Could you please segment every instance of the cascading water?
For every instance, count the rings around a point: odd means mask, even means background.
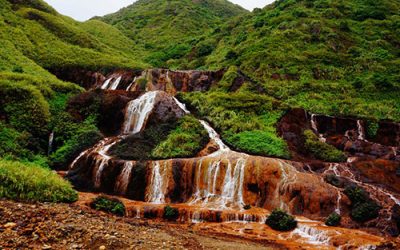
[[[124,166],[120,174],[117,179],[114,190],[118,193],[121,194],[126,194],[126,193],[129,183],[133,167],[133,163],[129,161],[128,161],[124,163]]]
[[[245,173],[246,159],[240,158],[239,160],[238,158],[232,174],[231,163],[228,164],[228,168],[225,175],[224,182],[222,190],[222,197],[223,205],[225,206],[228,204],[233,204],[240,207],[241,210],[245,204],[243,196],[243,189],[244,177]]]
[[[110,78],[106,80],[101,87],[101,89],[107,89],[110,82],[111,82],[112,78]]]
[[[133,80],[129,85],[126,90],[126,91],[130,91],[130,90],[135,83],[136,83],[137,77],[135,76]]]
[[[118,87],[122,79],[122,78],[120,75],[112,84],[110,88],[110,90],[116,90]]]
[[[319,140],[322,142],[326,142],[326,138],[324,138],[323,134],[319,133],[317,119],[316,120],[316,116],[317,115],[313,114],[311,116],[311,126],[313,131],[319,136]]]
[[[144,127],[148,117],[154,106],[156,97],[158,92],[153,90],[152,92],[148,92],[144,94],[140,97],[128,103],[127,112],[126,110],[124,126],[122,130],[123,134],[134,134],[140,132]]]
[[[214,140],[217,144],[219,146],[219,150],[218,151],[213,154],[220,153],[223,151],[225,151],[225,152],[230,150],[228,146],[226,146],[220,138],[219,134],[206,122],[202,120],[200,120],[200,122],[207,131],[209,135],[210,139]]]
[[[363,140],[364,142],[365,138],[365,131],[362,124],[361,120],[357,120],[357,124],[358,138],[359,140]]]
[[[151,203],[160,204],[165,203],[165,185],[164,181],[166,166],[164,165],[162,170],[161,167],[160,162],[156,161],[152,163],[152,170],[151,174],[150,183],[148,186],[148,190],[146,192],[146,201]]]
[[[50,155],[52,151],[53,144],[54,138],[54,132],[51,132],[49,136],[48,147],[48,155]]]
[[[301,237],[306,240],[307,243],[313,245],[329,245],[330,239],[331,237],[328,236],[327,233],[314,227],[309,226],[304,224],[299,224],[297,228],[292,232],[291,231],[290,237],[292,237],[295,235],[297,235]]]
[[[102,173],[107,164],[109,159],[105,158],[101,158],[96,161],[96,166],[94,169],[94,187],[96,188],[100,188],[101,184],[101,181]]]

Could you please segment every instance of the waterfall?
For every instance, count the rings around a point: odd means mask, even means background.
[[[119,76],[112,84],[110,88],[110,90],[116,90],[118,87],[122,78],[122,76]]]
[[[134,83],[135,84],[137,79],[136,75],[133,80],[127,88],[126,91],[130,91],[130,90]]]
[[[196,190],[190,203],[191,204],[199,203],[204,206],[213,207],[219,209],[233,208],[236,207],[242,210],[244,204],[245,206],[243,195],[246,160],[243,158],[239,158],[236,162],[234,169],[230,160],[226,159],[227,163],[226,171],[224,176],[222,185],[220,186],[219,179],[220,181],[223,173],[222,169],[222,160],[220,159],[213,160],[208,164],[207,171],[203,175],[203,165],[201,161],[196,170],[195,179]],[[205,187],[201,188],[201,183],[205,183]]]
[[[311,116],[311,126],[313,131],[319,136],[319,140],[322,142],[326,142],[326,138],[324,138],[323,134],[320,134],[318,128],[318,123],[316,117],[315,113],[314,115],[313,113]]]
[[[177,99],[174,97],[173,98],[176,103],[186,114],[190,114],[190,111],[187,110],[186,105],[182,103]]]
[[[143,128],[145,124],[150,113],[154,107],[156,97],[158,92],[153,90],[152,92],[148,92],[144,94],[139,98],[132,101],[128,103],[128,106],[125,115],[125,120],[122,131],[123,131],[123,134],[129,134],[133,133],[134,134],[140,132]]]
[[[94,184],[95,188],[100,188],[101,185],[101,181],[102,173],[105,167],[108,162],[109,159],[105,158],[98,158],[100,159],[96,159],[96,161],[94,171]]]
[[[164,171],[161,170],[160,162],[156,161],[154,163],[153,161],[151,176],[150,183],[148,186],[148,190],[146,193],[146,201],[151,203],[160,204],[165,203],[165,202],[164,185],[165,187],[163,176],[167,175],[166,174],[165,172],[166,166],[165,164],[163,168]]]
[[[338,194],[337,203],[335,211],[338,215],[341,215],[340,202],[341,204],[342,194],[340,190],[338,190]]]
[[[305,239],[306,239],[307,243],[314,245],[329,245],[330,238],[327,234],[327,233],[314,227],[309,226],[302,224],[301,224],[292,232],[291,232],[290,236],[298,235],[299,236]]]
[[[101,87],[101,89],[107,89],[109,84],[112,79],[113,78],[110,78],[106,80]]]
[[[244,177],[245,173],[246,159],[239,158],[236,163],[233,174],[232,173],[231,163],[229,161],[227,170],[225,175],[223,187],[222,192],[222,197],[224,205],[231,203],[236,205],[243,209],[243,205],[245,205],[243,195],[243,189]]]
[[[124,163],[124,166],[120,174],[117,179],[114,190],[115,190],[115,192],[122,194],[126,194],[129,183],[131,176],[133,165],[133,163],[129,161]]]
[[[361,120],[357,120],[357,124],[358,138],[359,140],[363,140],[364,142],[365,138],[365,131],[361,122]]]
[[[52,151],[53,144],[54,138],[54,132],[55,131],[51,132],[49,136],[48,147],[48,155],[50,155]]]
[[[225,145],[221,139],[220,138],[219,134],[206,122],[202,120],[200,120],[200,122],[207,131],[209,135],[210,139],[214,140],[217,144],[219,148],[219,151],[229,151],[229,147]]]

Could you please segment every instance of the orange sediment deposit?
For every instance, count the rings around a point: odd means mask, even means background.
[[[170,206],[179,210],[178,224],[174,223],[171,226],[180,227],[186,227],[192,230],[200,233],[233,238],[240,238],[252,241],[271,244],[275,244],[291,249],[336,249],[340,246],[343,249],[351,249],[355,248],[366,249],[371,249],[377,246],[385,245],[395,250],[395,243],[389,241],[383,237],[376,236],[360,230],[342,228],[338,227],[329,227],[317,221],[313,221],[301,216],[296,217],[298,225],[295,230],[288,232],[283,232],[275,231],[265,224],[265,220],[270,212],[268,210],[259,208],[253,208],[244,211],[232,210],[217,210],[186,204],[174,204]],[[123,198],[119,198],[123,203],[126,209],[126,217],[133,218],[142,221],[157,223],[168,223],[163,218],[165,204],[155,204],[143,202],[138,202]],[[79,200],[76,204],[82,207],[89,207],[90,203],[99,195],[91,193],[80,193]]]

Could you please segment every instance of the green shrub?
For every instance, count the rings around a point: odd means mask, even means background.
[[[28,131],[32,134],[37,136],[41,136],[47,133],[47,127],[50,117],[49,106],[39,89],[26,82],[19,82],[15,83],[8,81],[4,81],[0,80],[0,114],[5,114],[5,115],[10,126],[21,132]]]
[[[336,226],[340,225],[341,220],[341,216],[338,214],[334,212],[335,213],[330,214],[327,218],[325,222],[326,225],[329,226]]]
[[[366,131],[367,129],[367,135],[372,138],[374,138],[377,134],[379,127],[379,123],[377,122],[372,121],[368,121],[367,124]]]
[[[269,216],[266,221],[266,224],[272,228],[272,229],[280,231],[290,231],[296,228],[297,226],[297,222],[294,217],[288,214],[284,211],[279,209],[275,209]]]
[[[12,128],[11,128],[0,122],[0,158],[6,156],[14,158],[29,158],[33,155],[27,148],[29,144],[29,140],[31,136],[25,132],[21,133]]]
[[[309,152],[316,158],[324,161],[333,162],[342,162],[346,160],[347,158],[345,154],[341,151],[330,145],[320,141],[316,135],[310,130],[306,130],[304,131],[305,143],[305,149]]]
[[[253,130],[255,131],[246,131],[231,135],[226,136],[226,140],[232,145],[239,150],[243,150],[251,154],[263,155],[268,156],[276,156],[288,159],[290,155],[285,142],[282,138],[280,138],[274,133],[269,132],[265,131]]]
[[[177,158],[192,157],[196,155],[206,145],[209,140],[207,132],[197,119],[189,115],[187,115],[178,122],[178,126],[173,130],[169,133],[165,140],[162,141],[156,145],[152,152],[152,157],[162,159],[173,158]]]
[[[356,221],[359,222],[365,222],[376,218],[379,216],[379,212],[381,208],[377,203],[371,200],[365,201],[367,202],[357,204],[352,208],[351,213],[351,218]]]
[[[359,187],[355,186],[350,186],[345,189],[345,193],[351,201],[351,215],[350,213],[352,219],[358,222],[365,222],[376,218],[379,216],[379,212],[381,208],[377,203],[370,198],[368,193],[363,189]]]
[[[76,201],[78,197],[77,193],[68,182],[64,180],[54,172],[48,169],[43,168],[33,164],[25,164],[20,162],[12,161],[0,160],[0,197],[21,201],[57,202],[72,202]]]
[[[102,135],[98,129],[93,123],[95,121],[88,119],[84,122],[79,124],[73,128],[77,128],[71,131],[74,134],[70,138],[63,142],[62,146],[55,151],[50,157],[52,167],[59,169],[64,169],[84,150],[89,148],[94,145],[100,140],[102,139]]]
[[[124,216],[125,214],[125,207],[123,203],[120,200],[103,196],[99,196],[91,203],[91,207],[97,210],[106,212],[114,214],[118,216]]]
[[[168,205],[169,206],[164,207],[164,211],[163,218],[171,221],[176,221],[179,217],[179,210],[176,208],[174,208]]]

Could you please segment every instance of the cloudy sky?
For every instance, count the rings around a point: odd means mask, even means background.
[[[121,8],[126,6],[134,2],[134,0],[44,0],[51,5],[62,14],[70,16],[78,20],[83,21],[97,15],[99,16],[115,12]],[[256,7],[263,7],[274,1],[272,0],[230,0],[230,1],[240,5],[247,9],[251,10]]]

